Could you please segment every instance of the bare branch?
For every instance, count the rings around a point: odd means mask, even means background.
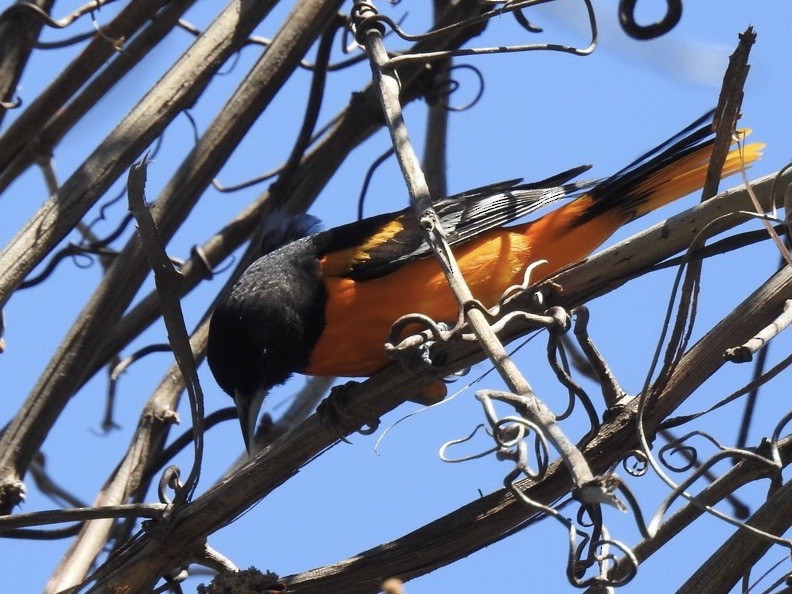
[[[774,337],[789,326],[792,321],[792,301],[787,301],[783,307],[783,313],[778,316],[771,324],[764,328],[747,342],[740,346],[727,349],[724,353],[724,357],[731,361],[739,363],[751,361],[754,353],[765,346]]]
[[[203,394],[197,374],[196,363],[190,344],[180,302],[180,290],[182,278],[172,265],[163,248],[158,229],[145,201],[145,187],[147,162],[145,156],[143,161],[132,166],[129,176],[129,201],[130,209],[138,223],[138,231],[155,278],[155,282],[171,347],[185,383],[189,395],[193,429],[194,433],[195,455],[191,472],[183,488],[177,494],[176,503],[180,504],[189,499],[196,487],[199,479],[203,455],[203,429],[204,407]]]
[[[32,526],[38,526],[58,523],[90,520],[104,518],[139,517],[148,518],[159,518],[167,506],[163,504],[135,504],[131,505],[122,505],[76,508],[27,513],[10,516],[0,516],[0,532],[8,529]]]

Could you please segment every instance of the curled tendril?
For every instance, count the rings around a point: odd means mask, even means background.
[[[391,147],[375,159],[369,167],[364,178],[357,204],[357,216],[358,220],[362,220],[365,200],[373,176],[377,169],[388,159],[395,154],[395,148]]]
[[[81,246],[73,244],[69,244],[65,248],[54,254],[42,271],[38,274],[28,278],[19,285],[19,289],[27,289],[35,286],[45,281],[55,270],[62,260],[71,257],[77,267],[84,269],[90,267],[93,263],[93,259],[90,255],[110,256],[114,256],[117,252],[104,248],[96,248],[92,246]]]
[[[94,263],[94,259],[91,254],[84,252],[79,252],[71,255],[71,259],[73,263],[76,267],[80,269],[85,270],[91,267]]]
[[[590,513],[587,512],[591,511],[585,506],[580,506],[578,510],[576,515],[578,524],[584,527],[589,528],[595,526],[595,522]]]
[[[384,348],[387,355],[393,359],[398,359],[405,363],[410,356],[415,354],[414,348],[422,347],[421,360],[431,365],[427,348],[430,343],[445,343],[457,328],[449,329],[446,324],[436,322],[427,316],[420,314],[408,314],[396,320],[391,327]],[[423,330],[411,332],[405,339],[400,339],[406,328],[414,325],[421,326]]]
[[[499,448],[508,449],[512,448],[519,444],[529,433],[538,431],[536,425],[531,423],[522,417],[512,416],[508,416],[497,420],[493,428],[493,436]]]
[[[779,170],[773,181],[770,194],[771,198],[771,202],[774,208],[783,205],[783,193],[778,190],[786,189],[780,187],[780,181],[788,170],[792,167],[792,163],[788,163]]]
[[[622,461],[622,467],[630,476],[637,477],[643,476],[647,473],[649,466],[648,460],[644,452],[638,449],[629,451]]]
[[[241,51],[237,50],[239,51],[234,52],[225,66],[225,70],[218,70],[217,73],[218,76],[227,76],[233,73],[237,66],[240,60],[241,56]]]
[[[579,583],[583,587],[615,588],[627,584],[637,575],[639,562],[635,554],[630,547],[620,541],[608,538],[602,538],[591,545],[596,552],[595,557],[600,571],[599,575]],[[621,563],[628,562],[629,568],[626,573],[618,575],[611,575],[611,571],[617,560]],[[618,549],[617,553],[612,552],[611,548]],[[618,553],[621,557],[617,558]]]
[[[540,480],[546,473],[549,463],[549,446],[542,433],[536,425],[523,417],[515,416],[509,416],[498,419],[491,418],[488,414],[493,437],[497,445],[495,452],[499,460],[512,460],[515,464],[514,472],[535,480]],[[536,470],[530,466],[526,437],[531,434],[534,436],[534,456],[536,464]]]
[[[695,430],[688,433],[678,438],[671,441],[660,449],[658,453],[658,459],[668,468],[673,471],[680,472],[685,472],[698,465],[698,452],[694,446],[686,442],[694,437],[701,437],[713,444],[718,449],[722,451],[726,449],[723,445],[718,442],[714,437],[702,431]],[[670,455],[679,454],[685,459],[686,463],[680,466],[675,466],[670,460]]]
[[[570,557],[567,569],[567,573],[571,583],[575,583],[582,578],[585,573],[593,564],[591,549],[587,548],[593,539],[591,535],[578,529],[576,536],[580,538],[580,542],[573,547],[574,541],[570,541]],[[582,514],[585,514],[585,508],[581,507],[578,512],[578,519],[582,518]],[[595,526],[595,522],[588,522],[589,526]],[[584,559],[584,553],[589,549],[589,553]],[[601,523],[597,532],[602,530]]]
[[[146,346],[142,348],[118,362],[110,371],[110,380],[115,382],[131,365],[150,354],[171,351],[171,346],[167,343],[159,343]]]
[[[479,102],[485,91],[485,81],[482,73],[480,69],[470,64],[456,64],[444,70],[437,75],[436,80],[440,81],[435,88],[426,92],[424,96],[430,105],[437,101],[438,99],[450,97],[460,89],[462,85],[459,81],[449,76],[451,72],[459,70],[464,70],[472,72],[475,76],[478,82],[478,88],[473,98],[466,103],[459,106],[445,105],[444,109],[451,112],[462,112],[471,109]]]
[[[639,40],[650,40],[661,36],[667,33],[679,23],[682,13],[682,0],[666,0],[666,13],[658,22],[647,25],[639,25],[635,19],[635,8],[638,0],[620,0],[619,9],[619,20],[622,27],[625,32],[632,37]]]
[[[200,134],[197,122],[195,118],[190,109],[185,109],[182,113],[188,121],[192,132],[193,138],[193,143],[196,144],[199,142]]]
[[[576,401],[575,396],[579,396],[583,399],[590,400],[584,390],[572,380],[566,350],[556,334],[551,334],[548,341],[548,349],[547,347],[548,360],[557,377],[567,389],[568,395],[567,408],[563,412],[555,414],[558,420],[564,420],[570,416],[574,411]],[[598,425],[595,411],[594,422]]]
[[[662,447],[659,452],[659,458],[667,469],[677,472],[686,472],[697,465],[698,459],[698,452],[696,448],[690,444],[670,443]],[[676,465],[671,461],[671,456],[680,454],[685,463]]]
[[[74,45],[88,40],[95,36],[97,31],[86,31],[86,32],[55,41],[37,41],[32,45],[36,49],[47,50],[60,49]]]
[[[606,480],[608,491],[612,493],[618,492],[623,497],[619,500],[625,511],[629,510],[632,514],[641,535],[645,538],[649,538],[650,534],[638,501],[626,483],[615,473],[611,473]],[[626,501],[626,506],[623,505]]]
[[[87,229],[92,231],[96,225],[103,221],[107,220],[107,211],[113,206],[123,199],[126,195],[127,191],[126,185],[116,193],[116,194],[101,205],[97,216],[86,225]]]
[[[567,409],[557,417],[560,421],[570,416],[574,410],[575,404],[579,401],[584,408],[589,420],[589,430],[581,439],[582,444],[589,443],[596,435],[600,427],[597,411],[591,399],[583,388],[572,379],[566,354],[560,333],[551,331],[548,342],[547,355],[548,361],[558,380],[568,390],[568,402]]]
[[[173,465],[166,468],[160,478],[158,485],[158,496],[161,503],[169,504],[173,503],[168,494],[169,489],[176,491],[183,487],[183,485],[180,480],[180,470],[178,466]]]
[[[452,447],[466,443],[472,440],[475,435],[482,429],[484,429],[484,425],[479,423],[468,436],[454,440],[450,440],[442,445],[438,453],[441,460],[448,463],[458,463],[465,462],[481,458],[489,455],[497,451],[497,446],[488,449],[482,452],[457,458],[452,458],[446,455],[447,451]]]
[[[350,43],[349,39],[352,34],[354,37],[354,27],[351,19],[344,18],[345,22],[340,39],[341,50],[342,54],[347,55],[357,52],[357,54],[342,61],[328,64],[326,68],[327,72],[336,72],[348,68],[368,59],[367,54],[363,50],[362,46],[356,40]],[[307,70],[313,70],[316,65],[306,61],[301,61],[300,66]],[[405,22],[409,13],[405,12],[396,22],[400,26]],[[383,35],[383,40],[391,35],[393,31],[386,31]]]
[[[522,28],[531,33],[539,33],[544,32],[542,28],[530,22],[524,14],[522,9],[515,9],[513,15],[515,20]]]
[[[92,20],[94,20],[94,12],[103,5],[112,3],[118,0],[94,0],[88,2],[70,14],[60,19],[54,19],[44,10],[38,6],[30,2],[16,2],[0,14],[0,20],[8,18],[17,13],[24,12],[37,18],[48,27],[56,29],[63,29],[70,25],[81,17],[87,14],[91,15]]]
[[[232,253],[230,256],[227,263],[221,266],[217,266],[213,268],[209,259],[205,252],[203,246],[195,245],[191,249],[191,258],[199,263],[203,268],[202,272],[203,272],[202,278],[205,280],[209,280],[213,279],[215,275],[223,273],[231,268],[236,262],[236,258]]]
[[[65,258],[71,258],[76,267],[83,269],[90,268],[94,263],[93,256],[106,257],[113,257],[118,253],[114,250],[109,248],[109,245],[121,236],[133,218],[131,213],[127,213],[117,228],[104,238],[79,244],[71,243],[54,254],[40,273],[27,279],[20,284],[19,289],[26,289],[37,285],[45,281]],[[86,226],[90,233],[91,226],[96,224],[99,219],[95,219],[92,223]]]
[[[212,180],[211,184],[216,191],[223,193],[231,193],[245,189],[264,182],[276,177],[283,171],[283,166],[278,166],[278,167],[263,174],[236,184],[226,186],[219,182],[216,178]]]
[[[351,15],[351,29],[357,44],[364,45],[366,32],[371,29],[378,29],[381,35],[385,35],[386,31],[385,24],[387,24],[395,33],[404,39],[407,39],[401,35],[402,31],[393,20],[383,15],[379,14],[373,4],[365,0],[361,0],[354,5]]]
[[[778,443],[781,437],[781,433],[790,421],[792,421],[792,410],[782,417],[774,429],[770,440],[771,458],[778,468],[782,468],[783,466],[781,455],[779,451]]]
[[[123,218],[117,228],[104,238],[92,243],[91,245],[98,248],[107,247],[113,242],[121,236],[134,218],[131,213],[127,213]]]

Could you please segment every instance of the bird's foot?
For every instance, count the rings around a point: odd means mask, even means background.
[[[368,435],[376,431],[379,421],[365,423],[365,427],[361,428],[359,420],[348,412],[349,389],[360,382],[350,381],[344,384],[332,387],[330,393],[318,406],[317,411],[321,425],[335,435],[338,439],[347,443],[352,443],[346,438],[349,434],[356,431],[364,435]]]

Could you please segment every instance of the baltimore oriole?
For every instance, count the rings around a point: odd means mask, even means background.
[[[315,375],[369,376],[389,363],[382,346],[393,322],[405,314],[419,312],[439,321],[454,323],[459,310],[436,260],[425,243],[411,208],[366,219],[315,233],[316,218],[305,215],[285,219],[268,238],[261,257],[252,264],[215,309],[209,330],[208,363],[220,387],[235,399],[245,444],[249,447],[263,398],[271,387],[285,381],[293,372]],[[600,182],[568,183],[588,167],[580,167],[534,184],[518,184],[519,180],[483,187],[440,201],[435,205],[463,274],[475,297],[486,305],[493,305],[507,287],[520,283],[527,265],[542,259],[548,262],[539,267],[537,280],[587,256],[622,225],[702,187],[714,141],[709,114],[614,175]],[[762,144],[751,144],[729,153],[723,171],[724,176],[759,158]],[[575,199],[536,220],[510,227],[504,225],[566,195]]]

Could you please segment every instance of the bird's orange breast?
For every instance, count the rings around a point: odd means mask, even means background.
[[[312,353],[309,366],[302,372],[315,375],[369,376],[389,363],[382,347],[393,322],[401,316],[411,313],[421,313],[435,320],[452,324],[456,322],[459,309],[436,260],[431,256],[407,264],[394,272],[373,280],[361,281],[335,277],[325,278],[328,297],[325,310],[326,326]],[[510,228],[495,229],[453,249],[460,268],[474,296],[488,307],[495,304],[507,287],[521,283],[527,266],[542,258],[549,262],[537,268],[534,281],[544,278],[564,266],[584,257],[612,233],[620,222],[611,217],[600,217],[568,234],[570,223],[583,205],[571,203],[533,222]]]

